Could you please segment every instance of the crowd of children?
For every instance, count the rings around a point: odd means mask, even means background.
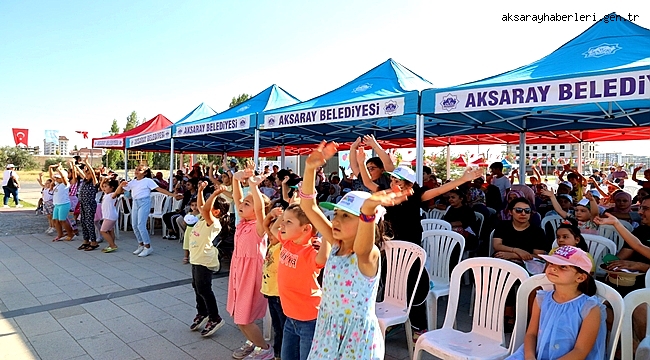
[[[622,182],[595,174],[587,179],[566,165],[554,192],[534,165],[531,185],[516,185],[503,172],[503,163],[492,163],[490,174],[484,179],[481,169],[467,170],[460,179],[439,183],[434,173],[426,166],[423,186],[417,184],[414,170],[403,166],[394,167],[390,158],[370,135],[353,143],[350,156],[353,174],[323,174],[323,165],[337,153],[338,144],[322,142],[307,156],[304,177],[276,167],[258,173],[250,161],[240,171],[236,163],[224,161],[220,169],[212,164],[179,171],[171,180],[173,192],[169,192],[161,176],[153,178],[145,165],[137,166],[134,179],[128,182],[92,169],[87,162],[70,163],[67,172],[61,164],[51,165],[49,179],[38,179],[43,188],[43,208],[50,222],[48,233],[57,232],[54,241],[74,239],[76,220],[81,224],[83,239],[80,250],[92,251],[100,245],[96,230],[109,245],[102,250],[107,253],[118,250],[113,230],[118,218],[117,203],[125,191],[132,201],[131,218],[138,245],[134,254],[144,257],[153,252],[146,227],[152,191],[183,199],[183,207],[165,218],[173,224],[172,232],[183,239],[184,261],[191,264],[197,314],[189,328],[210,337],[223,325],[210,279],[228,250],[214,245],[231,242],[227,310],[246,340],[231,356],[236,359],[384,359],[384,341],[374,309],[382,276],[381,243],[392,238],[421,244],[420,212],[435,208],[446,209],[445,219],[468,240],[467,245],[480,256],[492,255],[524,265],[535,258],[547,261],[542,271],[555,286],[553,291],[539,292],[532,308],[532,316],[524,344],[511,358],[557,358],[569,354],[588,359],[603,358],[605,310],[593,297],[595,264],[582,234],[598,233],[599,225],[627,221],[635,227],[650,225],[641,201],[649,200],[646,183],[636,179],[637,167],[632,176],[642,187],[635,199],[620,189]],[[268,345],[256,323],[269,309],[275,341]],[[540,227],[543,216],[558,215],[564,219],[552,236],[546,236]],[[413,306],[415,336],[427,330],[423,309]],[[625,233],[635,250],[644,253],[649,238],[634,242],[634,233]],[[555,321],[562,316],[571,329],[567,338]],[[379,156],[366,160],[363,145],[371,146]],[[486,237],[494,229],[494,249],[487,249]],[[420,290],[409,284],[407,291],[415,294],[417,305]],[[476,223],[475,212],[484,214],[483,227]]]

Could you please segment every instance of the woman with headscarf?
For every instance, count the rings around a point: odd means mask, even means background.
[[[341,189],[339,185],[337,184],[330,184],[329,192],[329,196],[327,197],[326,202],[328,202],[337,203],[340,196]]]
[[[506,195],[505,205],[506,204],[507,204],[511,201],[518,198],[525,198],[524,194],[521,191],[517,190],[510,190]],[[512,220],[512,218],[511,211],[507,210],[507,206],[506,205],[506,209],[502,210],[498,213],[498,218],[501,220],[508,221]]]
[[[633,216],[637,214],[632,211],[632,196],[628,193],[622,190],[618,190],[612,195],[612,199],[614,203],[614,206],[609,208],[605,212],[609,213],[620,220],[631,222],[637,222],[641,219],[633,218]]]

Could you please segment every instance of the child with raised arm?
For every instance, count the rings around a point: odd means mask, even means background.
[[[335,210],[332,223],[325,217],[315,200],[315,180],[316,168],[321,166],[337,152],[337,144],[323,141],[309,156],[306,162],[302,188],[300,190],[301,206],[308,218],[326,242],[332,245],[331,253],[326,262],[323,279],[323,292],[313,341],[308,359],[384,359],[384,341],[375,312],[375,302],[380,274],[380,250],[375,244],[383,235],[378,224],[386,210],[382,205],[394,205],[404,201],[411,191],[378,191],[373,194],[357,191],[348,192],[337,204],[320,203],[326,208]]]
[[[203,191],[208,186],[208,182],[201,182],[198,187],[197,204],[200,210],[200,219],[192,228],[189,241],[190,261],[192,265],[192,285],[195,291],[197,314],[190,328],[193,332],[204,325],[201,335],[205,337],[212,335],[226,323],[220,316],[215,296],[212,289],[212,269],[219,268],[218,251],[213,245],[212,241],[223,229],[227,229],[229,203],[218,196],[226,187],[217,187],[207,200],[203,202]]]
[[[53,186],[54,184],[52,179],[48,178],[44,183],[43,180],[43,173],[40,173],[37,181],[42,188],[43,212],[47,217],[49,226],[45,233],[49,235],[56,231],[52,215],[54,207],[53,200],[53,193],[54,195]]]
[[[262,281],[262,269],[267,247],[267,238],[263,224],[264,219],[271,201],[259,191],[258,186],[263,181],[263,176],[253,176],[254,165],[249,163],[245,170],[237,171],[234,176],[233,189],[233,197],[240,220],[236,227],[234,247],[230,268],[228,291],[227,309],[233,318],[235,323],[248,341],[233,352],[233,358],[240,359],[247,357],[257,359],[272,359],[274,355],[273,347],[266,343],[260,328],[253,322],[264,317],[266,312],[267,302],[260,290]],[[241,185],[243,181],[248,181],[249,187],[249,193],[244,198]]]
[[[320,272],[324,266],[332,246],[328,243],[320,244],[317,250],[313,244],[320,242],[316,235],[316,230],[298,203],[293,203],[284,210],[277,238],[282,245],[278,270],[278,287],[284,313],[287,317],[284,327],[281,358],[287,360],[306,360],[312,344],[322,294],[317,279]]]
[[[59,240],[71,241],[75,236],[72,228],[67,219],[71,207],[67,174],[60,163],[49,166],[49,170],[50,178],[54,179],[55,185],[53,189],[53,201],[54,207],[52,217],[56,230],[58,236],[51,241],[61,241]],[[65,238],[63,234],[63,229],[65,229],[67,235]]]
[[[572,359],[601,360],[605,358],[607,329],[605,307],[596,296],[596,283],[591,275],[592,261],[583,250],[570,246],[564,246],[557,249],[553,255],[539,255],[547,262],[545,273],[549,281],[555,285],[552,291],[539,290],[533,303],[530,320],[523,344],[508,360],[534,360]]]
[[[280,254],[282,246],[277,236],[280,231],[280,224],[282,220],[282,208],[277,207],[270,210],[264,221],[264,225],[269,241],[263,268],[262,285],[261,291],[267,299],[274,333],[273,338],[274,341],[273,346],[276,358],[279,359],[281,355],[284,327],[286,320],[281,301],[278,286],[278,266],[280,262]]]
[[[116,251],[118,247],[115,243],[115,225],[118,219],[117,202],[117,198],[122,191],[118,191],[119,183],[116,179],[103,178],[100,186],[104,194],[101,201],[101,209],[102,221],[100,229],[100,233],[109,245],[102,250],[103,253],[110,253]]]

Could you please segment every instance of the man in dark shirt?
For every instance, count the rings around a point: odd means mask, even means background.
[[[535,226],[530,223],[530,218],[532,211],[530,203],[526,198],[518,198],[511,201],[507,208],[513,219],[509,221],[503,221],[496,227],[493,238],[492,244],[495,257],[520,263],[526,260],[532,260],[534,254],[544,254],[549,250],[550,246],[545,238],[544,231],[539,227]]]

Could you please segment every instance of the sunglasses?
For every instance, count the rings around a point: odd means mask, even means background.
[[[373,171],[377,169],[378,169],[378,167],[370,166],[368,167],[367,168],[368,171]]]
[[[532,208],[523,208],[517,207],[513,209],[517,214],[525,213],[526,214],[530,214],[532,210],[530,209]]]

